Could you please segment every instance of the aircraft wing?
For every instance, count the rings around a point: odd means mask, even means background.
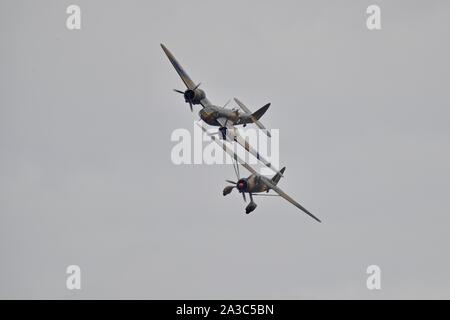
[[[193,89],[197,86],[196,85],[191,79],[189,76],[170,51],[162,44],[161,45],[161,46],[166,55],[184,83],[188,89]]]
[[[227,138],[231,141],[235,141],[239,144],[248,152],[258,159],[262,163],[276,173],[280,173],[283,176],[279,169],[274,166],[267,160],[256,150],[249,144],[248,140],[246,140],[240,135],[238,130],[232,125],[232,123],[225,118],[218,118],[217,120],[221,126],[227,127]]]
[[[257,126],[269,137],[271,137],[271,135],[270,133],[259,120],[253,119],[253,123]],[[235,101],[242,110],[246,113],[251,115],[252,113],[241,101],[236,98],[234,98]]]
[[[235,153],[234,150],[230,149],[221,139],[215,136],[210,136],[212,140],[218,144],[221,148],[235,160],[239,163],[250,172],[253,174],[259,175],[256,171],[255,169],[254,169]],[[206,128],[204,127],[200,121],[196,121],[198,122],[194,122],[206,133],[208,133]]]
[[[269,179],[264,179],[265,182],[268,186],[282,197],[301,210],[317,221],[320,222],[322,221],[319,219],[302,206],[277,186],[271,182],[270,183]]]

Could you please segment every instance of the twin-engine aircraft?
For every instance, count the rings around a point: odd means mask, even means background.
[[[185,102],[189,104],[191,111],[193,111],[193,105],[200,105],[203,107],[199,112],[200,118],[206,123],[213,126],[218,126],[223,139],[226,140],[227,129],[235,125],[241,125],[245,126],[250,123],[254,123],[270,137],[270,133],[266,129],[259,121],[259,120],[271,105],[268,103],[255,112],[253,113],[241,102],[235,98],[236,103],[240,106],[242,112],[237,109],[230,110],[225,108],[227,106],[215,106],[208,100],[204,91],[199,88],[200,83],[196,84],[194,83],[170,51],[161,43],[161,46],[168,58],[186,86],[187,88],[185,91],[174,89],[175,92],[183,94]]]
[[[254,156],[266,166],[275,172],[281,171],[268,161],[241,136],[234,126],[239,125],[245,126],[250,123],[253,123],[261,129],[269,137],[271,137],[270,133],[259,120],[269,107],[269,103],[253,113],[240,101],[236,97],[234,100],[242,110],[242,112],[237,109],[230,110],[226,108],[227,102],[223,107],[214,105],[208,100],[204,91],[199,89],[200,83],[195,84],[169,50],[162,44],[160,45],[187,88],[185,91],[174,89],[174,91],[183,94],[185,100],[189,105],[192,112],[193,110],[193,105],[201,105],[202,107],[199,113],[200,118],[206,123],[213,126],[219,126],[219,132],[222,139],[225,140],[235,141],[243,147],[248,152]]]

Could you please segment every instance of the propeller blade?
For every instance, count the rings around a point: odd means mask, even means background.
[[[193,112],[193,106],[191,102],[189,102],[189,104],[191,112]]]
[[[172,89],[176,92],[182,94],[184,94],[184,92],[180,90],[176,89]]]
[[[202,83],[198,83],[192,90],[196,90],[201,84]]]
[[[236,182],[229,180],[225,180],[225,181],[235,185],[238,184]]]
[[[245,192],[242,192],[243,197],[244,201],[245,203],[246,201],[246,199]]]

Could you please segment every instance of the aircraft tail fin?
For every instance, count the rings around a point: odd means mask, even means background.
[[[270,103],[267,104],[252,114],[251,113],[251,112],[239,99],[235,98],[234,99],[235,101],[243,111],[247,113],[247,114],[251,114],[251,121],[253,123],[257,126],[270,138],[271,136],[270,132],[269,132],[259,120],[265,112],[266,112],[270,105]]]
[[[270,133],[259,120],[265,112],[266,112],[270,105],[270,103],[267,104],[252,114],[253,123],[258,127],[270,138],[271,138],[271,134]]]
[[[282,175],[283,175],[286,168],[287,167],[283,167],[282,169],[273,176],[271,180],[272,180],[275,185],[278,183]]]
[[[260,119],[263,115],[268,109],[270,107],[270,103],[268,103],[256,111],[252,114],[252,118],[253,118],[255,122]]]

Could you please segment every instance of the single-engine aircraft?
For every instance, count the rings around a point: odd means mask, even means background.
[[[285,170],[285,166],[271,178],[264,176],[260,174],[242,159],[222,141],[211,135],[211,139],[217,143],[220,147],[234,159],[234,168],[237,179],[237,182],[229,180],[225,180],[232,184],[225,187],[222,194],[225,196],[231,193],[235,187],[242,195],[245,202],[246,202],[246,193],[248,193],[250,198],[250,202],[245,209],[247,214],[255,210],[257,206],[253,199],[253,196],[280,196],[304,212],[317,221],[322,222],[320,220],[288,195],[280,188],[277,185],[281,177]],[[244,177],[240,177],[239,164],[240,164],[252,174],[246,178]],[[197,122],[197,125],[201,127],[203,131],[207,133],[207,129]],[[271,189],[277,194],[267,194]]]
[[[160,45],[187,88],[185,91],[174,89],[175,92],[183,94],[185,100],[189,105],[192,112],[193,110],[193,105],[200,105],[203,107],[199,112],[200,118],[206,123],[213,126],[219,126],[220,135],[223,140],[227,140],[227,136],[231,141],[235,141],[242,146],[251,154],[264,164],[275,172],[281,172],[268,161],[244,139],[242,137],[234,126],[239,125],[245,126],[250,123],[253,123],[261,129],[269,137],[271,137],[270,133],[259,120],[269,107],[271,103],[268,103],[253,113],[240,101],[236,97],[234,100],[242,110],[242,113],[237,109],[227,109],[226,106],[229,101],[223,106],[217,106],[212,104],[208,99],[204,91],[199,88],[200,83],[195,84],[169,50],[162,44]]]

